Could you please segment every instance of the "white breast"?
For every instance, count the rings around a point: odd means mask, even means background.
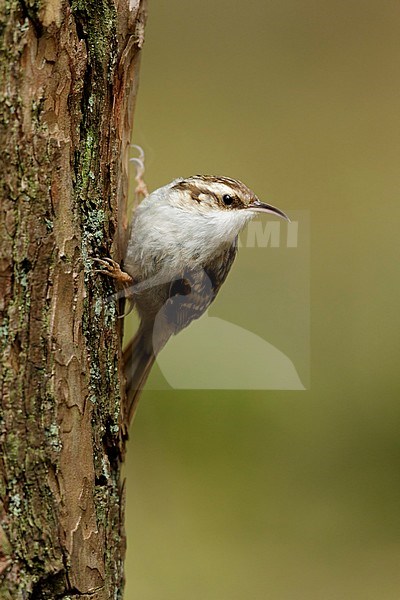
[[[185,210],[171,203],[169,196],[172,183],[155,191],[143,201],[136,211],[134,216],[125,264],[128,271],[139,281],[153,275],[161,269],[172,276],[192,267],[206,264],[211,257],[233,242],[248,220],[254,216],[253,211],[214,209],[204,213],[193,209]]]

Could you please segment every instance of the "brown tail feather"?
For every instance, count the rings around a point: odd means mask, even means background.
[[[126,391],[128,411],[128,423],[131,423],[135,415],[140,395],[155,359],[154,354],[146,350],[145,335],[143,329],[139,327],[139,330],[124,351],[123,356],[125,376],[126,378]]]

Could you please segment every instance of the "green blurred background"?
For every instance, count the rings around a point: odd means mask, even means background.
[[[394,1],[249,0],[245,3],[207,0],[187,2],[151,0],[133,140],[144,147],[147,158],[146,180],[151,190],[176,177],[196,173],[219,173],[242,179],[260,195],[287,211],[308,210],[311,218],[310,258],[311,376],[308,391],[145,391],[132,429],[127,458],[127,600],[396,600],[400,599],[399,362],[399,254],[400,46],[400,4]],[[235,321],[235,305],[252,300],[239,294],[244,275],[257,284],[263,272],[262,264],[246,275],[240,255],[222,292]],[[258,289],[251,311],[269,304]]]

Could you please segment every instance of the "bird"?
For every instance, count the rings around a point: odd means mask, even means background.
[[[238,248],[238,235],[248,222],[259,213],[268,213],[290,221],[289,217],[281,210],[260,200],[250,188],[240,181],[229,177],[208,175],[195,175],[185,178],[178,178],[147,195],[135,210],[131,224],[123,268],[110,258],[96,259],[101,267],[96,270],[117,280],[125,287],[125,294],[133,303],[140,318],[140,324],[137,332],[124,351],[123,359],[125,373],[129,423],[135,414],[139,397],[157,355],[172,336],[177,334],[205,312],[213,301],[232,267]]]

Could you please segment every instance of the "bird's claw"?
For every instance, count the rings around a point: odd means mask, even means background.
[[[123,271],[118,263],[112,259],[108,257],[104,257],[103,259],[95,258],[92,261],[98,264],[103,268],[95,269],[94,272],[99,273],[103,275],[108,276],[116,280],[125,285],[132,285],[133,281],[132,277],[127,273]]]

